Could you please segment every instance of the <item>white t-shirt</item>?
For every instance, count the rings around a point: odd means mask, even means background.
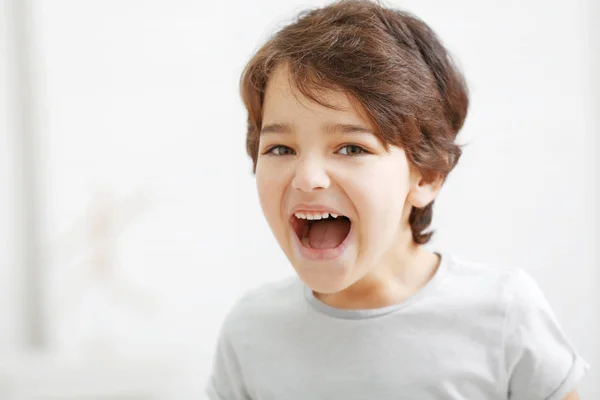
[[[373,310],[344,310],[332,308],[318,300],[297,277],[263,286],[248,293],[236,304],[224,322],[217,347],[213,372],[207,387],[208,398],[216,400],[338,400],[438,400],[447,399],[479,400],[558,400],[574,389],[589,367],[565,336],[543,294],[532,278],[522,268],[505,269],[463,262],[454,257],[442,254],[442,261],[433,278],[415,294],[400,304]]]

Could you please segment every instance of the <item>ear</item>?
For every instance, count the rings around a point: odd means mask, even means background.
[[[411,179],[410,190],[407,197],[407,201],[413,206],[417,208],[424,208],[436,198],[444,182],[444,178],[438,174],[432,174],[429,176],[424,176],[418,171],[415,168],[411,173]]]

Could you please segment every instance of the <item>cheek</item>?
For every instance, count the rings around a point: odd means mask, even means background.
[[[379,237],[383,232],[395,232],[401,219],[409,187],[408,174],[401,164],[393,163],[381,163],[355,172],[353,176],[347,177],[344,186],[346,193],[354,205],[356,209],[364,236],[363,239]]]
[[[371,181],[367,183],[362,187],[355,190],[355,205],[359,214],[360,222],[364,225],[380,231],[386,226],[391,225],[397,226],[403,211],[408,191],[403,186],[401,182],[389,181],[376,183]]]
[[[281,211],[281,205],[286,186],[282,174],[278,174],[268,163],[258,163],[256,170],[256,180],[257,190],[261,207],[265,216],[270,224],[274,223]]]

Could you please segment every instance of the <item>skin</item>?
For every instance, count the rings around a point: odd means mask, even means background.
[[[573,391],[564,397],[563,400],[579,400],[580,398],[577,391],[575,391],[577,390]]]
[[[412,206],[423,207],[433,200],[441,188],[441,179],[427,183],[418,171],[412,168],[403,150],[393,145],[388,152],[374,133],[375,129],[362,107],[343,92],[328,92],[322,95],[326,102],[336,106],[339,110],[327,108],[304,97],[290,83],[286,65],[280,65],[273,73],[267,86],[263,106],[263,122],[256,168],[256,180],[261,207],[276,239],[299,276],[323,302],[337,308],[356,309],[376,308],[398,303],[410,296],[431,279],[439,264],[439,257],[413,242],[408,220]],[[312,260],[302,256],[290,223],[291,211],[300,204],[320,204],[337,210],[352,220],[351,240],[342,255],[332,260]],[[362,132],[327,129],[342,124],[363,127]]]

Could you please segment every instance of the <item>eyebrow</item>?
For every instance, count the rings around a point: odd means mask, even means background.
[[[346,134],[357,133],[372,134],[372,131],[368,128],[362,125],[350,124],[342,124],[326,123],[321,126],[323,131],[328,134]],[[260,132],[260,135],[271,134],[287,134],[292,133],[294,129],[290,124],[282,123],[274,123],[263,126]]]

